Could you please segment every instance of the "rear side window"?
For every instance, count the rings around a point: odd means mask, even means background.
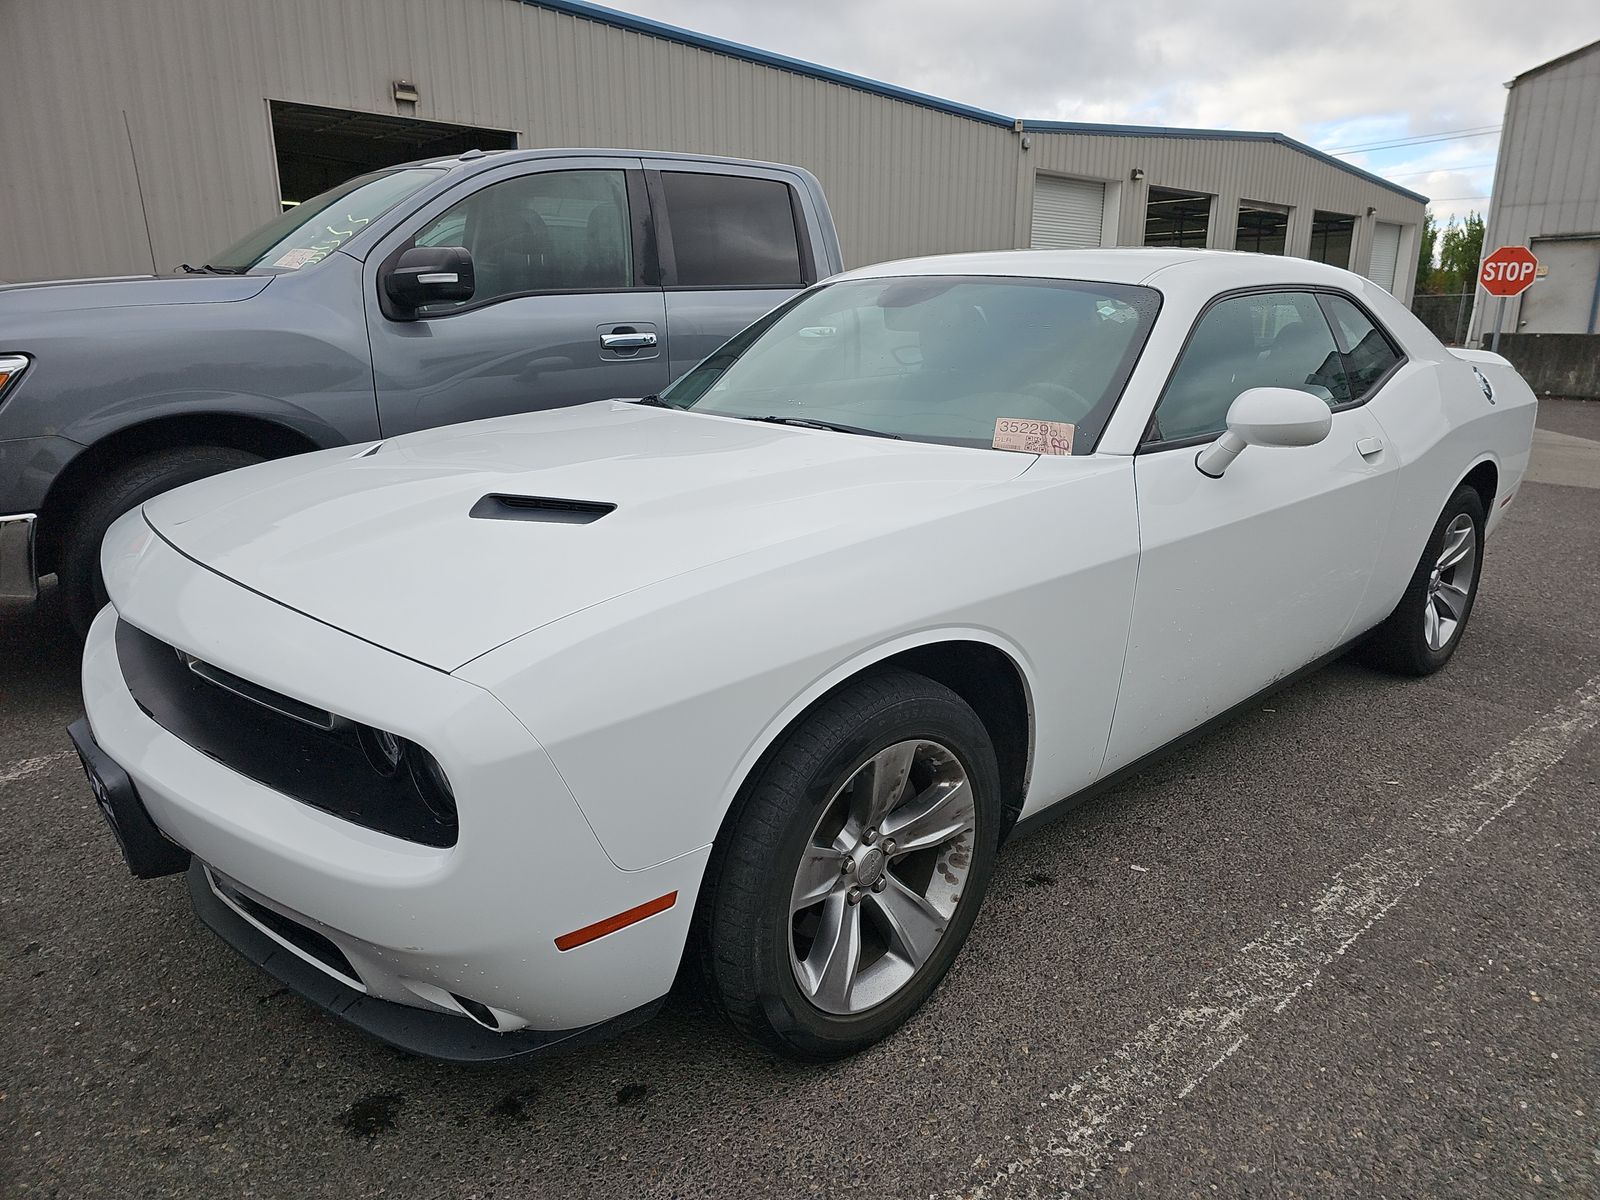
[[[1218,302],[1205,313],[1191,337],[1156,410],[1150,440],[1159,442],[1218,435],[1225,429],[1228,409],[1240,393],[1254,387],[1284,387],[1310,392],[1334,407],[1353,399],[1341,354],[1315,294],[1302,292],[1240,294]]]
[[[1322,300],[1333,326],[1350,384],[1351,401],[1363,399],[1379,381],[1383,379],[1402,357],[1388,337],[1361,308],[1345,297],[1336,295],[1323,295]]]
[[[676,264],[676,283],[684,287],[719,287],[802,286],[803,280],[800,249],[788,185],[779,181],[717,174],[666,171],[661,173]]]

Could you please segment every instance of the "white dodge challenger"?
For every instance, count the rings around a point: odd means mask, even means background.
[[[196,911],[227,942],[311,1001],[397,1046],[454,1060],[494,1059],[571,1044],[652,1014],[687,961],[736,1026],[784,1054],[821,1060],[883,1039],[919,1007],[949,968],[974,922],[1003,838],[1355,643],[1379,666],[1423,676],[1448,662],[1470,617],[1484,551],[1526,471],[1537,405],[1502,357],[1443,347],[1394,297],[1352,273],[1292,258],[1183,250],[985,253],[887,264],[835,277],[791,299],[657,396],[495,419],[254,466],[168,492],[114,525],[102,550],[110,603],[94,623],[82,667],[86,717],[72,728],[97,798],[137,876],[185,872]]]

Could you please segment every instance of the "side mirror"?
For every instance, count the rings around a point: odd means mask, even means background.
[[[1326,402],[1305,391],[1279,387],[1260,387],[1246,390],[1236,397],[1227,414],[1227,431],[1216,441],[1202,449],[1196,457],[1196,465],[1203,474],[1218,479],[1243,449],[1250,445],[1286,447],[1314,445],[1325,439],[1330,431],[1332,414]]]
[[[427,304],[465,301],[473,296],[475,288],[474,268],[470,252],[465,247],[413,247],[403,252],[383,281],[386,296],[399,308],[410,313]]]

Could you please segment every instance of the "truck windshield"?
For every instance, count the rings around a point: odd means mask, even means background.
[[[848,280],[815,288],[750,327],[661,393],[660,402],[699,412],[972,447],[1017,449],[1012,434],[1037,434],[1058,439],[1047,452],[1090,454],[1149,332],[1161,299],[1152,289],[1116,283],[1021,277],[919,276]]]
[[[209,268],[232,275],[253,270],[272,271],[296,270],[315,263],[339,247],[396,204],[446,173],[439,168],[405,168],[359,176],[293,207],[211,260]]]

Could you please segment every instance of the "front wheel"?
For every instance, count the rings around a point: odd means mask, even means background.
[[[952,964],[982,903],[996,851],[1001,811],[999,774],[990,738],[975,712],[950,689],[907,671],[885,671],[852,683],[822,704],[790,732],[757,781],[709,867],[702,938],[703,966],[714,998],[739,1028],[785,1056],[816,1061],[857,1052],[888,1035],[921,1006]]]
[[[1400,674],[1424,676],[1441,669],[1454,653],[1472,611],[1481,570],[1485,511],[1482,499],[1474,488],[1463,486],[1441,514],[1406,591],[1393,613],[1378,629],[1368,647],[1368,656],[1376,665]]]

